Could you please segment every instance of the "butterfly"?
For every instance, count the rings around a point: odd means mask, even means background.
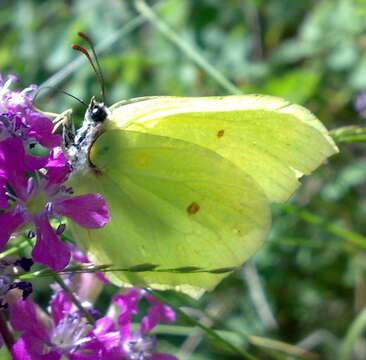
[[[93,98],[88,106],[82,126],[74,136],[66,131],[65,142],[74,170],[69,182],[76,193],[99,192],[106,199],[112,218],[104,228],[92,231],[70,224],[75,240],[96,265],[108,265],[115,270],[107,273],[110,280],[118,286],[134,286],[181,291],[195,297],[207,290],[212,290],[226,276],[252,256],[262,245],[270,230],[271,216],[270,204],[285,202],[300,185],[299,178],[312,172],[338,150],[327,130],[317,118],[304,108],[277,97],[257,95],[216,97],[148,97],[122,101],[109,107]]]

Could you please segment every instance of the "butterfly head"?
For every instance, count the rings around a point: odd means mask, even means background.
[[[89,120],[95,123],[103,123],[108,117],[108,113],[109,113],[107,108],[104,104],[103,102],[99,102],[95,100],[94,96],[91,100],[87,110],[87,116]]]
[[[104,130],[105,124],[110,116],[110,111],[104,104],[104,102],[100,102],[95,99],[95,97],[92,97],[85,114],[84,120],[81,127],[75,132],[73,126],[65,127],[63,134],[65,147],[70,161],[74,170],[78,170],[89,169],[91,165],[89,158],[89,152],[92,145],[96,139]]]

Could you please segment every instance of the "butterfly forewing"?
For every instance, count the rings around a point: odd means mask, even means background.
[[[299,105],[292,105],[282,99],[268,96],[250,95],[242,96],[196,98],[162,97],[150,98],[124,105],[117,105],[111,108],[113,125],[123,129],[164,136],[182,140],[196,144],[211,150],[231,161],[248,174],[262,187],[269,200],[280,202],[287,200],[299,185],[298,178],[304,174],[308,174],[324,162],[327,157],[337,152],[337,148],[324,127],[309,111]]]

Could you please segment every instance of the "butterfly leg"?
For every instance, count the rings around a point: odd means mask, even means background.
[[[63,124],[63,143],[66,149],[67,149],[74,145],[75,143],[75,137],[76,133],[74,123],[71,118],[71,113],[70,111],[70,115]]]
[[[62,126],[63,145],[67,149],[74,145],[75,135],[76,133],[74,123],[72,120],[72,110],[68,109],[55,117],[53,121],[54,125],[53,131],[54,133]]]

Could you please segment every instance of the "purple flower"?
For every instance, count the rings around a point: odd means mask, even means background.
[[[24,232],[25,227],[31,225],[35,229],[28,232],[30,238],[36,235],[37,239],[32,254],[34,260],[48,266],[57,271],[63,269],[70,261],[70,252],[67,246],[59,239],[65,228],[65,224],[61,222],[61,217],[66,217],[84,228],[95,229],[103,226],[109,221],[109,213],[104,199],[98,194],[88,194],[76,196],[72,196],[72,189],[63,185],[71,171],[71,167],[60,146],[61,142],[61,136],[52,134],[53,126],[52,121],[39,112],[33,107],[30,93],[35,90],[34,85],[19,92],[10,90],[9,86],[14,81],[14,77],[10,77],[4,84],[0,76],[0,209],[5,209],[0,215],[0,250],[4,247],[8,240],[19,232]],[[39,157],[28,153],[29,147],[39,144],[49,149],[48,155]],[[51,225],[50,221],[55,219],[59,224],[55,231]]]
[[[22,333],[21,337],[17,340],[12,349],[12,355],[15,360],[32,359],[40,359],[59,360],[63,356],[72,360],[103,359],[100,355],[102,352],[101,343],[98,342],[92,331],[93,327],[80,315],[78,311],[73,310],[72,304],[69,297],[63,292],[59,292],[53,299],[51,305],[51,317],[47,319],[44,315],[40,316],[37,306],[30,300],[23,301],[19,300],[10,306],[10,317],[13,328]]]
[[[61,147],[53,148],[49,156],[47,163],[44,165],[47,170],[47,177],[50,184],[60,184],[66,181],[71,171],[71,166],[68,161],[63,152]]]
[[[162,322],[169,323],[174,322],[176,318],[175,313],[169,306],[161,303],[143,290],[136,289],[132,289],[125,295],[115,295],[113,301],[120,309],[120,313],[118,319],[118,327],[116,327],[111,318],[105,317],[99,319],[93,332],[97,339],[104,345],[103,348],[105,358],[113,360],[122,359],[138,359],[165,360],[177,360],[175,356],[168,354],[154,352],[157,344],[156,338],[149,333],[156,325]],[[138,330],[133,332],[131,329],[132,318],[138,313],[138,304],[142,298],[147,299],[150,305],[147,315],[142,318],[141,324]]]
[[[17,196],[15,206],[8,210],[0,214],[0,247],[3,247],[13,234],[27,224],[32,223],[35,228],[35,232],[37,239],[32,255],[33,259],[38,262],[45,264],[55,270],[61,270],[69,263],[70,257],[70,250],[59,238],[60,232],[65,228],[61,222],[59,226],[59,231],[55,231],[50,224],[50,219],[64,216],[81,226],[93,229],[104,226],[108,222],[109,216],[107,207],[103,198],[97,194],[87,194],[79,196],[73,196],[69,194],[70,190],[61,185],[52,183],[48,178],[40,178],[37,183],[34,178],[29,178],[26,184],[22,181],[16,184],[17,192]],[[22,162],[21,155],[16,160]]]
[[[8,207],[8,202],[6,185],[9,181],[12,185],[12,189],[17,193],[19,197],[23,197],[26,195],[21,192],[26,186],[27,180],[25,175],[26,161],[26,156],[21,139],[17,138],[8,138],[0,143],[0,170],[2,186],[1,189],[1,197],[5,197],[7,199],[3,203],[2,209]]]
[[[51,317],[47,318],[44,313],[41,317],[37,307],[31,300],[19,301],[10,305],[10,318],[13,328],[22,334],[11,349],[14,360],[33,359],[61,360],[61,357],[72,360],[96,360],[100,359],[119,360],[176,360],[176,356],[154,352],[158,341],[149,333],[160,321],[169,323],[175,321],[175,313],[171,308],[159,302],[142,290],[132,289],[125,295],[115,295],[114,302],[121,308],[117,323],[111,318],[106,316],[96,321],[95,325],[90,325],[86,321],[74,307],[68,295],[62,291],[58,291],[52,299],[50,306]],[[147,299],[150,306],[147,314],[142,320],[140,328],[136,331],[131,331],[132,317],[138,313],[138,303],[143,298]]]
[[[155,298],[148,294],[144,294],[145,298],[149,301],[150,305],[148,312],[148,315],[143,318],[141,324],[141,333],[145,334],[151,331],[155,326],[161,322],[169,322],[167,323],[175,322],[176,318],[175,313],[172,308],[160,302]]]
[[[42,145],[48,148],[52,148],[61,145],[61,136],[52,133],[53,127],[52,121],[33,107],[32,100],[32,94],[38,89],[34,84],[20,91],[11,90],[10,86],[18,79],[14,76],[10,75],[5,83],[0,74],[0,108],[1,120],[0,131],[0,140],[12,136],[20,137],[28,144],[35,140]]]

